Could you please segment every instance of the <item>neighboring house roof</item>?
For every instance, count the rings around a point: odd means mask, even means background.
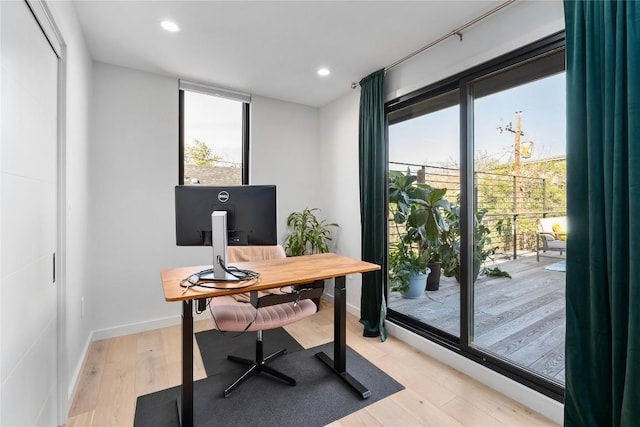
[[[184,172],[184,183],[187,184],[218,185],[238,185],[242,184],[242,168],[234,166],[215,166],[193,165],[186,164]]]

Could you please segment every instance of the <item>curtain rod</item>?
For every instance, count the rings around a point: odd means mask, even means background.
[[[410,59],[428,49],[453,36],[458,36],[461,42],[463,38],[462,32],[471,26],[508,6],[517,0],[508,0],[491,10],[455,29],[423,47],[409,54],[384,68],[385,72]],[[358,82],[351,83],[351,88],[354,89],[360,86]]]

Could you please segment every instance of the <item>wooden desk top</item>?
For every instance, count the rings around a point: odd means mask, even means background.
[[[353,274],[373,271],[381,269],[378,265],[339,255],[328,253],[252,262],[244,262],[232,263],[238,268],[251,270],[260,273],[260,279],[252,285],[243,287],[237,283],[230,284],[228,289],[212,289],[193,287],[183,294],[183,288],[179,285],[180,281],[199,271],[209,268],[211,266],[199,266],[165,269],[160,272],[166,301],[178,301],[235,294],[254,291],[271,289],[293,284],[301,284]],[[225,286],[221,282],[215,286]]]

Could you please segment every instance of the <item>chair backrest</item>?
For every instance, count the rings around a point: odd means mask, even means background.
[[[286,258],[286,252],[280,244],[273,246],[228,246],[227,251],[227,264],[230,265],[235,262],[246,262]],[[319,281],[313,284],[309,284],[302,286],[293,286],[289,285],[282,288],[280,290],[289,293],[295,288],[301,287],[305,289],[311,287],[312,289],[302,292],[296,299],[302,300],[307,298],[312,299],[316,306],[319,307],[320,299],[324,289],[323,281]],[[265,294],[273,293],[278,294],[278,290],[273,290],[254,294],[253,297],[259,295],[264,304],[270,304],[269,299],[272,296],[264,297]],[[239,294],[232,297],[241,302],[250,302],[252,297],[247,294]],[[272,298],[277,300],[279,298]],[[283,300],[282,302],[288,302]]]
[[[561,217],[552,217],[540,218],[538,221],[538,228],[540,232],[545,233],[557,235],[556,229],[564,230],[566,234],[567,226],[567,219],[565,215]],[[555,225],[556,230],[553,229]]]
[[[227,263],[238,262],[245,262],[275,259],[286,258],[286,253],[281,245],[277,245],[273,246],[228,246],[227,251]]]

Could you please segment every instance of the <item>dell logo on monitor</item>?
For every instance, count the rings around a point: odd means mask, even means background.
[[[223,203],[227,202],[229,199],[229,193],[226,191],[222,191],[218,193],[218,200]]]

